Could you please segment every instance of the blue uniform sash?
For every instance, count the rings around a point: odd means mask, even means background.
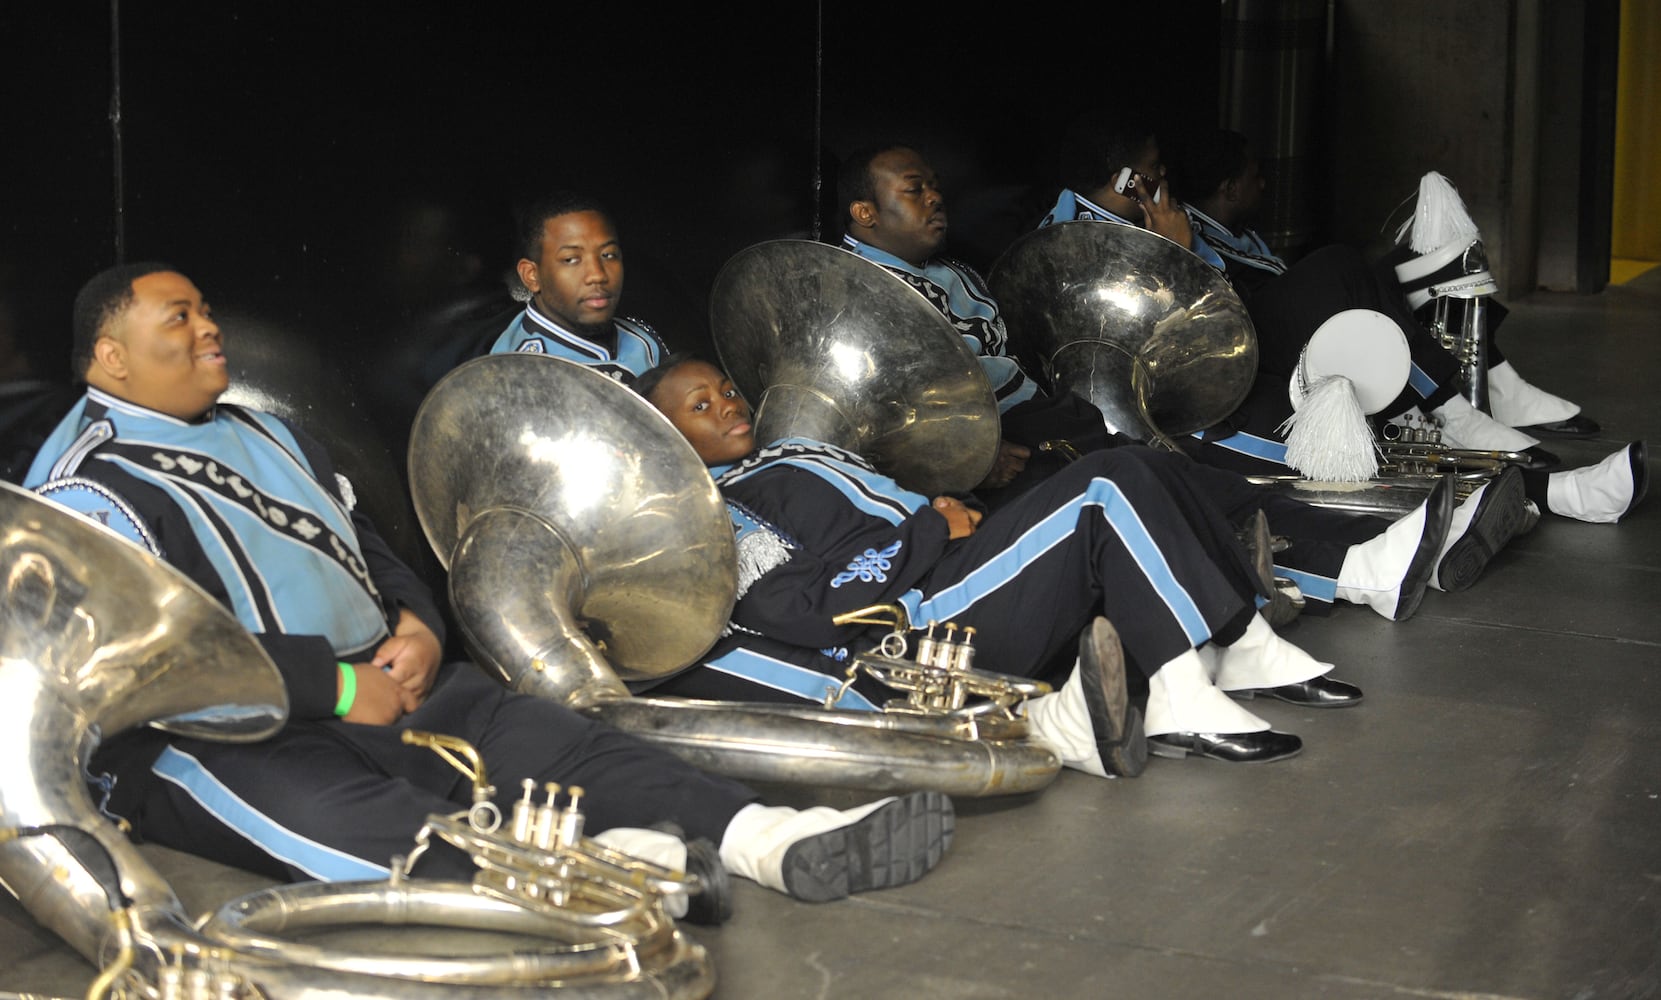
[[[222,404],[197,423],[182,421],[91,389],[54,431],[24,481],[77,509],[101,502],[95,491],[64,488],[65,478],[98,480],[101,468],[115,469],[159,489],[181,511],[228,593],[232,610],[249,631],[325,636],[339,655],[367,650],[388,634],[383,608],[366,566],[349,510],[323,487],[287,426],[270,415]]]
[[[1000,413],[1037,396],[1036,385],[1007,353],[1007,332],[996,303],[978,275],[966,265],[938,257],[929,260],[920,268],[892,254],[859,240],[851,235],[844,235],[842,247],[881,266],[922,294],[959,332],[980,363],[992,386]]]

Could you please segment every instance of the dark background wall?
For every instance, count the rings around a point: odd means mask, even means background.
[[[625,242],[629,271],[623,311],[652,321],[674,346],[706,339],[705,294],[722,261],[757,240],[836,228],[835,208],[815,206],[816,133],[826,202],[834,188],[834,157],[861,143],[894,136],[920,145],[941,169],[952,195],[957,252],[983,266],[1053,200],[1053,135],[1079,109],[1101,103],[1207,123],[1215,121],[1218,4],[1201,0],[1160,5],[1157,43],[1104,44],[1101,25],[1143,15],[1128,3],[1091,23],[1076,21],[1073,5],[1043,2],[982,22],[953,7],[910,7],[872,2],[713,5],[437,3],[122,2],[119,20],[122,215],[116,213],[111,8],[107,0],[57,3],[0,5],[0,72],[5,73],[0,228],[0,307],[38,375],[62,379],[71,297],[88,275],[114,262],[118,229],[127,260],[167,259],[195,278],[223,318],[234,374],[255,400],[328,432],[347,467],[391,486],[403,464],[397,440],[422,393],[421,361],[504,308],[514,201],[547,187],[587,188],[611,204]],[[404,510],[376,510],[406,553],[421,551]]]
[[[722,259],[752,241],[811,228],[817,54],[823,49],[824,143],[831,154],[874,137],[899,136],[923,144],[938,160],[970,218],[985,189],[1046,183],[1054,130],[1086,102],[1112,100],[1214,118],[1216,78],[1210,59],[1170,76],[1171,52],[1102,48],[1056,4],[1034,4],[1012,25],[867,2],[828,4],[821,33],[814,4],[649,5],[129,3],[120,14],[127,257],[165,257],[194,273],[217,301],[270,310],[342,335],[341,324],[367,330],[410,298],[509,264],[505,225],[513,198],[549,186],[573,186],[599,192],[620,216],[631,267],[626,309],[660,322],[673,340],[681,323],[699,323],[702,291]],[[0,8],[0,58],[7,72],[5,257],[45,316],[65,316],[68,297],[82,277],[113,259],[110,14],[105,2]],[[1161,28],[1185,51],[1215,51],[1215,3],[1167,4]]]

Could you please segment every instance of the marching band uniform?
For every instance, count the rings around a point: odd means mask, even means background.
[[[610,343],[604,343],[575,333],[546,316],[531,303],[527,303],[524,309],[495,340],[488,353],[499,354],[518,352],[545,354],[576,362],[595,369],[624,384],[630,384],[634,377],[660,364],[667,351],[665,344],[653,328],[637,320],[621,316],[614,318],[614,333]]]
[[[928,498],[904,489],[853,453],[808,439],[790,438],[764,447],[736,465],[713,471],[740,524],[741,593],[732,616],[735,629],[833,656],[872,645],[879,637],[868,626],[833,624],[835,615],[876,603],[899,602],[915,622],[948,621],[977,628],[975,644],[987,669],[1025,676],[1064,678],[1081,630],[1098,613],[1115,622],[1128,658],[1151,679],[1167,664],[1214,640],[1224,646],[1239,639],[1255,616],[1257,584],[1231,526],[1199,495],[1172,492],[1129,451],[1093,452],[1032,489],[965,538],[951,541],[946,520],[931,510]],[[1202,672],[1152,681],[1146,732],[1255,732],[1268,726],[1226,698]],[[1328,668],[1309,659],[1295,666],[1277,662],[1218,681],[1231,688],[1271,687],[1307,680]]]
[[[448,813],[468,801],[467,781],[434,753],[400,744],[400,730],[419,727],[460,736],[479,748],[508,805],[524,778],[585,786],[598,792],[585,804],[593,830],[673,820],[694,835],[720,841],[729,821],[756,797],[739,783],[702,773],[671,756],[549,701],[509,693],[468,664],[445,665],[425,703],[392,726],[358,725],[335,719],[337,664],[367,662],[406,608],[442,638],[443,624],[429,593],[353,506],[349,485],[335,474],[323,448],[274,416],[222,403],[191,423],[90,388],[42,448],[24,484],[120,530],[171,563],[233,611],[276,662],[290,695],[290,719],[279,735],[254,744],[224,744],[140,731],[101,747],[95,767],[105,770],[106,809],[129,817],[141,836],[279,878],[384,878],[391,856],[408,851],[413,833],[431,812]],[[430,852],[421,872],[464,875],[472,870],[460,853]]]

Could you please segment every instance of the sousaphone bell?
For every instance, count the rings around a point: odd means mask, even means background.
[[[854,451],[905,487],[926,496],[970,490],[982,480],[995,460],[1000,433],[996,402],[980,363],[951,324],[916,290],[875,263],[844,250],[811,241],[783,240],[755,244],[732,257],[718,274],[711,295],[711,331],[724,368],[755,409],[755,439],[761,444],[796,435]]]
[[[1078,220],[1041,228],[1017,239],[994,265],[989,281],[1013,343],[1024,353],[1040,360],[1044,374],[1056,389],[1069,389],[1101,410],[1109,428],[1145,442],[1185,435],[1219,423],[1243,402],[1256,376],[1258,353],[1255,331],[1243,303],[1222,274],[1179,245],[1134,226]]]

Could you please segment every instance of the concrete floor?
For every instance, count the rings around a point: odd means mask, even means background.
[[[1199,998],[1531,998],[1661,998],[1661,488],[1643,509],[1619,527],[1548,519],[1500,556],[1472,592],[1429,595],[1415,620],[1395,626],[1357,607],[1295,625],[1291,637],[1365,687],[1369,701],[1357,710],[1321,713],[1273,703],[1255,709],[1308,744],[1301,758],[1259,767],[1155,759],[1141,779],[1109,782],[1068,772],[1046,792],[1023,799],[959,802],[958,840],[944,867],[914,886],[817,907],[797,904],[747,883],[738,888],[736,918],[720,930],[691,929],[714,953],[723,998],[892,997],[1013,998],[1101,996]],[[1521,371],[1585,404],[1608,432],[1597,442],[1547,442],[1572,463],[1593,460],[1635,436],[1661,447],[1661,412],[1651,392],[1661,375],[1661,270],[1591,297],[1538,295],[1515,306],[1504,340]],[[80,993],[92,973],[8,900],[0,904],[0,990]],[[254,880],[156,852],[196,908],[248,889]]]

